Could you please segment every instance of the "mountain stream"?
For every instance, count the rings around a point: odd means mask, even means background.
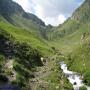
[[[61,63],[60,61],[61,70],[62,68],[63,72],[69,81],[73,86],[74,90],[79,90],[80,87],[84,86],[88,89],[86,90],[90,90],[90,87],[89,87],[85,85],[84,84],[82,78],[83,77],[79,74],[75,72],[71,71],[70,72],[67,68],[67,66],[64,62],[63,60]]]

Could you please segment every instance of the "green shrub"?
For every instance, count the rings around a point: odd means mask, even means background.
[[[28,80],[28,78],[34,78],[34,75],[31,73],[33,72],[27,69],[22,65],[17,63],[15,63],[14,66],[15,72],[16,70],[18,74],[19,73],[21,76],[25,77],[26,80]]]
[[[0,55],[0,71],[1,73],[5,62],[5,60],[4,56]]]
[[[84,76],[84,83],[89,86],[90,86],[90,71],[87,71]]]
[[[31,46],[26,43],[16,43],[15,48],[15,56],[19,58],[18,61],[18,62],[22,64],[26,67],[28,68],[36,66],[41,66],[42,64],[41,60],[40,59],[41,56],[37,50],[32,48],[33,47],[29,47]]]
[[[84,86],[79,88],[81,89],[79,90],[86,90],[88,89]]]
[[[16,81],[13,82],[13,84],[16,84],[21,88],[26,86],[26,82],[24,77],[18,74],[17,73]]]

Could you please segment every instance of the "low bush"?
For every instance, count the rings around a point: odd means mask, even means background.
[[[88,89],[84,86],[79,88],[81,89],[79,90],[86,90]]]
[[[1,82],[7,83],[8,81],[8,77],[7,79],[6,75],[0,74],[0,82]]]
[[[90,71],[87,71],[84,76],[84,83],[89,86],[90,86]]]

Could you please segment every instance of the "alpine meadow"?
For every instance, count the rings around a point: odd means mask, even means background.
[[[71,17],[68,18],[64,23],[60,24],[57,26],[50,25],[46,25],[44,21],[42,20],[37,16],[31,13],[27,12],[17,3],[12,0],[0,0],[0,90],[90,90],[90,0],[85,0],[74,12]]]

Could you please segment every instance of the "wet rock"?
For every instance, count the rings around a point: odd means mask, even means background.
[[[77,85],[76,81],[75,83],[74,81],[73,85]]]

